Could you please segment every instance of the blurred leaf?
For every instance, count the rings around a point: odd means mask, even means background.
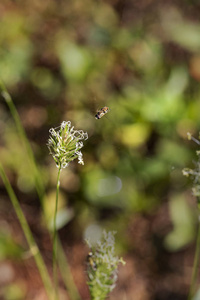
[[[0,233],[0,260],[3,260],[9,258],[16,259],[21,257],[24,252],[23,248],[15,242],[13,238],[8,234],[1,232]]]
[[[105,28],[111,28],[111,29],[117,25],[118,23],[118,16],[116,13],[115,9],[110,5],[104,2],[98,2],[98,5],[94,8],[97,10],[94,10],[95,22],[99,25]]]
[[[136,148],[140,146],[145,143],[148,138],[150,134],[151,129],[149,124],[139,123],[134,123],[136,124],[125,125],[122,127],[121,128],[120,132],[117,133],[118,137],[124,145],[129,146],[127,147],[132,147]]]
[[[155,182],[161,179],[161,178],[165,178],[165,177],[168,173],[169,172],[168,165],[166,167],[166,163],[161,159],[157,158],[147,158],[143,164],[144,165],[140,164],[141,165],[140,172],[142,176],[146,182],[151,183]]]
[[[0,23],[1,27],[0,38],[0,54],[1,58],[0,63],[0,76],[4,81],[7,85],[13,85],[17,83],[23,79],[25,80],[31,66],[31,61],[33,53],[33,46],[25,30],[25,25],[24,16],[16,13],[16,14],[11,12],[6,14],[4,18],[2,18]]]
[[[121,198],[123,193],[123,189],[124,189],[122,180],[121,178],[117,176],[113,176],[108,173],[104,172],[103,170],[98,168],[99,169],[92,170],[87,172],[87,174],[85,178],[84,190],[87,198],[91,203],[105,207],[112,207],[125,206],[123,205],[126,204],[121,202]]]
[[[169,204],[170,214],[171,218],[174,228],[165,238],[164,245],[165,243],[166,248],[170,250],[171,251],[177,251],[179,250],[193,241],[195,234],[195,227],[194,214],[192,210],[185,200],[184,196],[178,195],[176,196],[171,197]]]
[[[56,218],[56,229],[58,230],[65,226],[67,224],[73,219],[74,215],[73,209],[71,208],[60,208],[58,212]],[[49,224],[49,228],[53,230],[54,222],[53,224],[53,220],[52,218]]]
[[[84,80],[88,72],[91,65],[91,55],[88,51],[87,49],[82,46],[77,45],[71,42],[63,40],[59,40],[56,49],[57,47],[58,54],[61,64],[61,68],[66,79],[76,80],[74,81]]]
[[[200,50],[200,24],[197,22],[193,22],[188,20],[184,17],[181,15],[181,11],[177,9],[173,8],[166,10],[162,12],[161,20],[164,31],[169,39],[175,42],[186,49],[191,51],[195,51],[195,52]]]
[[[89,40],[91,44],[97,45],[101,47],[105,45],[107,45],[107,46],[111,44],[111,36],[109,32],[106,29],[99,26],[95,26],[91,28],[90,33]]]
[[[200,289],[198,289],[193,298],[193,300],[200,300]]]
[[[158,41],[148,38],[147,37],[145,41],[141,40],[139,40],[130,48],[129,53],[130,58],[133,60],[135,66],[140,70],[152,76],[155,72],[156,77],[159,69],[161,67],[162,57],[161,47]]]
[[[164,139],[166,140],[160,140],[157,146],[157,154],[160,159],[165,162],[167,162],[171,166],[174,164],[176,166],[184,167],[185,160],[186,162],[188,158],[189,158],[187,148],[186,150],[180,142],[180,144],[169,139]]]
[[[166,97],[168,94],[168,98],[172,101],[171,99],[176,99],[176,97],[182,94],[186,88],[188,83],[188,72],[186,68],[176,66],[178,67],[174,68],[170,75],[169,79],[166,85],[165,84]]]
[[[61,85],[59,81],[53,76],[52,72],[46,68],[44,68],[38,67],[33,70],[31,76],[32,83],[47,97],[52,99],[52,98],[57,96],[59,94],[61,87]]]
[[[6,146],[1,148],[1,158],[5,165],[7,166],[17,174],[17,180],[18,188],[22,191],[26,193],[34,190],[34,176],[33,172],[30,172],[30,166],[28,162],[28,158],[26,156],[26,152],[23,151],[23,147],[21,142],[19,139],[18,135],[16,133],[16,128],[11,125],[7,123],[7,126],[5,132],[4,130],[5,145]]]
[[[188,76],[185,68],[175,68],[170,75],[169,79],[164,86],[160,86],[154,93],[144,95],[144,103],[141,107],[141,112],[144,118],[151,121],[158,121],[162,123],[167,122],[169,123],[173,120],[178,120],[183,118],[185,111],[185,105],[183,97],[182,99],[182,94],[188,83]]]
[[[117,33],[114,36],[113,42],[113,46],[118,49],[127,49],[127,47],[131,46],[133,42],[133,34],[126,28],[122,28],[118,27]]]
[[[21,300],[25,299],[26,289],[25,284],[24,286],[23,282],[19,282],[17,283],[13,283],[3,288],[3,293],[5,298],[3,299],[8,300]]]
[[[70,208],[66,207],[66,202],[65,195],[61,192],[60,191],[58,205],[58,209],[56,221],[56,228],[59,229],[60,229],[68,223],[69,223],[74,216],[74,213],[72,208]],[[53,227],[53,222],[55,206],[56,193],[53,191],[54,192],[49,192],[46,196],[44,203],[44,210],[46,219],[48,223],[49,228],[52,229]]]

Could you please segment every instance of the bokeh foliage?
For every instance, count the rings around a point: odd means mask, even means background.
[[[49,127],[58,126],[62,120],[70,120],[77,128],[88,132],[89,138],[83,151],[85,166],[72,165],[61,175],[62,206],[67,216],[63,225],[68,223],[76,215],[78,230],[82,229],[81,236],[88,225],[95,223],[117,230],[122,237],[133,218],[139,214],[155,215],[167,202],[169,206],[167,212],[173,229],[162,236],[164,247],[169,251],[176,251],[187,245],[193,240],[195,232],[194,226],[195,204],[188,191],[187,181],[182,175],[182,168],[192,165],[192,160],[195,156],[194,146],[186,140],[188,130],[198,137],[200,125],[199,110],[200,82],[200,24],[196,10],[198,4],[183,1],[172,5],[162,2],[158,5],[152,1],[79,1],[42,1],[34,0],[30,2],[22,1],[2,1],[0,5],[0,78],[5,82],[13,98],[30,141],[46,185],[47,195],[51,195],[55,185],[56,171],[46,148]],[[1,98],[0,109],[1,159],[8,171],[13,184],[26,203],[38,203],[34,188],[33,179],[25,154],[6,104]],[[99,120],[94,119],[95,112],[103,106],[107,106],[111,109],[106,116]],[[123,237],[123,250],[127,251],[133,247],[134,232],[131,237]],[[50,198],[46,197],[49,216],[48,202]]]

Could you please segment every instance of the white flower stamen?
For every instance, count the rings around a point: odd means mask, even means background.
[[[71,122],[69,121],[63,121],[59,127],[55,128],[51,128],[49,131],[50,135],[47,145],[49,149],[50,153],[53,157],[55,161],[57,166],[61,168],[65,168],[68,166],[69,162],[77,158],[78,158],[78,163],[84,165],[83,156],[81,151],[80,150],[83,146],[83,142],[79,140],[85,140],[88,138],[88,134],[84,132],[82,131],[84,130],[74,130],[74,126],[71,127]],[[60,129],[56,131],[57,128],[59,128]]]

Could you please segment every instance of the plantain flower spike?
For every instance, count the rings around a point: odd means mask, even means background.
[[[90,248],[90,252],[88,253],[87,262],[87,268],[88,280],[87,284],[88,284],[91,297],[91,300],[105,300],[110,292],[115,288],[118,275],[118,267],[119,263],[125,264],[124,260],[115,255],[115,241],[114,234],[117,232],[110,232],[103,231],[101,239],[94,245],[91,244],[90,241],[86,240],[87,243]]]
[[[58,168],[62,169],[67,167],[70,162],[77,158],[78,158],[78,163],[84,165],[83,156],[81,151],[79,150],[83,147],[83,143],[82,140],[87,140],[88,138],[88,134],[84,132],[82,131],[84,130],[75,130],[73,125],[71,128],[71,122],[69,121],[63,121],[59,127],[55,128],[51,128],[49,131],[50,135],[47,144],[47,146]]]

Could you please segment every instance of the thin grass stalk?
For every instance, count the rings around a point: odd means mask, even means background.
[[[200,259],[200,213],[198,216],[198,222],[197,239],[196,244],[195,255],[194,259],[192,275],[190,287],[188,298],[188,300],[192,300],[194,296],[196,288],[197,283],[197,279],[199,267]]]
[[[44,201],[43,201],[45,193],[44,186],[42,182],[41,174],[36,165],[36,164],[32,149],[28,140],[23,126],[22,125],[19,115],[13,102],[11,97],[6,88],[3,82],[0,79],[0,84],[1,94],[4,99],[6,102],[9,108],[14,121],[21,139],[25,146],[29,159],[30,166],[32,171],[33,171],[36,189],[39,196],[40,201],[43,211],[44,209]]]
[[[59,252],[58,262],[60,269],[61,274],[65,285],[68,291],[68,292],[70,299],[79,300],[81,300],[80,295],[74,282],[68,262],[67,262],[65,254],[61,245],[60,246],[60,241],[61,240],[57,239],[58,244],[58,248]]]
[[[30,229],[23,212],[21,208],[18,200],[6,175],[3,167],[1,163],[0,164],[0,175],[2,179],[7,191],[13,206],[24,233],[29,246],[31,252],[35,260],[37,266],[44,285],[47,295],[50,300],[54,300],[52,290],[52,284],[49,275],[42,257],[37,245],[34,239]]]
[[[19,133],[20,137],[23,142],[29,158],[29,160],[35,175],[35,185],[42,208],[43,213],[45,218],[43,200],[44,199],[45,191],[42,177],[39,170],[34,157],[32,149],[26,135],[26,133],[23,127],[19,116],[15,106],[13,102],[12,98],[8,92],[3,82],[0,79],[0,87],[2,96],[5,100],[10,110],[12,116],[14,120]],[[71,299],[77,300],[81,300],[81,298],[73,279],[71,275],[70,268],[61,243],[57,236],[58,245],[58,249],[59,253],[58,260],[61,273],[66,288],[71,296]],[[50,234],[52,239],[51,232]]]
[[[61,168],[59,168],[57,178],[56,195],[55,207],[54,214],[53,231],[53,276],[54,280],[55,296],[57,299],[58,295],[58,282],[57,265],[57,233],[56,222],[58,206],[58,197],[59,193],[60,179]]]

